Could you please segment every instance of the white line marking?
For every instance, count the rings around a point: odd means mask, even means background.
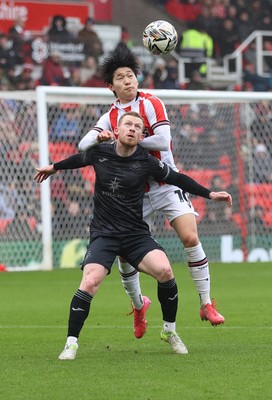
[[[0,329],[67,329],[67,325],[0,325]],[[249,326],[224,326],[222,325],[218,327],[218,329],[227,330],[272,330],[272,325],[271,327],[267,326],[247,327]],[[92,329],[132,329],[132,325],[126,326],[122,326],[100,325],[98,326],[91,326]],[[195,326],[191,327],[180,327],[180,331],[188,330],[203,329],[211,329],[213,328],[210,324],[205,327],[199,327]],[[159,326],[151,326],[149,325],[148,329],[161,329],[161,325]]]

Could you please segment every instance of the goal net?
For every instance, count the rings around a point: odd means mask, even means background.
[[[1,157],[2,169],[0,187],[0,235],[1,256],[0,263],[12,270],[38,268],[43,269],[78,266],[84,255],[88,238],[89,221],[92,214],[92,200],[95,178],[92,167],[60,173],[40,185],[34,183],[35,166],[57,161],[77,152],[77,144],[114,100],[112,93],[108,89],[98,88],[38,87],[35,92],[0,92],[1,128]],[[153,93],[163,100],[166,105],[171,125],[174,157],[178,168],[212,190],[227,190],[233,195],[233,206],[230,210],[224,203],[216,203],[197,197],[189,196],[199,215],[197,219],[200,239],[210,261],[232,262],[251,261],[270,261],[272,257],[271,241],[272,221],[272,170],[271,166],[272,140],[272,93],[154,90]],[[163,246],[172,262],[186,262],[185,253],[177,236],[162,214],[158,213],[151,232]]]

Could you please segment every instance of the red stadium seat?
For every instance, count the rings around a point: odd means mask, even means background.
[[[206,201],[204,198],[200,197],[195,197],[197,198],[191,198],[191,200],[195,210],[199,215],[199,217],[197,217],[197,222],[198,222],[205,216],[206,210]]]
[[[57,162],[72,155],[77,153],[78,151],[75,145],[70,143],[62,142],[53,143],[55,142],[49,142],[49,150],[50,158],[53,162]]]
[[[10,219],[0,219],[0,234],[4,234],[5,231],[8,225],[12,220]]]
[[[208,187],[209,189],[211,182],[212,178],[217,175],[221,177],[224,183],[224,186],[227,187],[230,185],[231,179],[231,175],[229,170],[221,169],[215,169],[217,170],[210,169],[206,169],[204,170],[194,170],[180,171],[185,173],[197,181],[204,186]]]
[[[246,184],[244,187],[245,191],[248,201],[248,206],[251,208],[257,205],[262,206],[265,212],[271,211],[272,207],[272,184],[264,183],[262,184]]]
[[[266,212],[264,215],[264,221],[267,226],[272,227],[272,211],[268,211],[270,212]]]

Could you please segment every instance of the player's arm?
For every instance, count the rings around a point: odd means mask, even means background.
[[[152,151],[150,150],[165,151],[169,150],[171,141],[170,129],[170,125],[161,125],[161,126],[154,128],[154,135],[147,137],[142,141],[141,141],[140,145],[147,150]]]
[[[79,151],[86,151],[92,148],[105,141],[108,142],[116,139],[115,138],[114,133],[109,130],[102,130],[100,131],[93,129],[87,133],[79,143],[78,147]]]
[[[171,140],[170,125],[165,107],[161,100],[155,97],[151,97],[153,98],[145,101],[145,113],[148,119],[149,123],[153,130],[154,135],[147,137],[140,143],[142,147],[150,151],[152,150],[156,151],[166,151],[170,149]]]
[[[216,201],[226,201],[231,208],[232,202],[232,198],[230,194],[224,191],[216,192],[211,192],[211,191],[194,180],[187,175],[182,173],[178,173],[169,167],[169,173],[166,179],[164,179],[164,182],[170,184],[177,186],[189,193]]]
[[[53,175],[59,170],[75,169],[84,167],[91,164],[90,154],[88,153],[78,153],[76,154],[71,156],[59,162],[49,165],[50,166],[40,167],[36,168],[37,172],[34,178],[38,183],[40,183],[47,179],[49,176]]]
[[[83,137],[79,143],[78,147],[79,151],[86,151],[92,148],[100,143],[104,141],[110,141],[116,138],[115,137],[114,135],[111,131],[111,126],[109,120],[109,113],[104,113],[101,117],[97,122],[93,128]]]
[[[158,173],[158,168],[154,175],[151,175],[157,180],[159,180],[169,184],[177,186],[188,193],[202,197],[216,201],[225,201],[228,203],[228,207],[232,205],[232,198],[230,194],[224,191],[218,192],[212,192],[208,189],[197,182],[185,174],[176,172],[167,165],[163,163],[151,156],[150,156],[159,166],[160,170]]]

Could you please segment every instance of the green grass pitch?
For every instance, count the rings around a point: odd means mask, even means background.
[[[78,287],[82,271],[75,269],[62,270],[57,269],[50,272],[0,273],[0,325],[1,351],[0,398],[7,400],[73,400],[77,399],[100,400],[210,400],[257,400],[272,399],[272,319],[271,315],[272,293],[272,266],[265,263],[252,264],[211,264],[212,294],[216,299],[219,311],[226,317],[225,325],[214,327],[200,320],[198,297],[185,264],[173,266],[179,289],[179,308],[176,328],[189,350],[189,355],[173,354],[169,345],[161,341],[159,335],[162,323],[159,304],[156,295],[156,282],[151,278],[142,274],[142,291],[151,298],[152,303],[148,313],[148,331],[141,340],[134,339],[132,327],[133,317],[126,315],[130,310],[128,297],[122,288],[116,265],[104,282],[92,303],[90,314],[80,337],[78,355],[75,361],[59,361],[57,357],[65,344],[68,310],[71,298]]]

